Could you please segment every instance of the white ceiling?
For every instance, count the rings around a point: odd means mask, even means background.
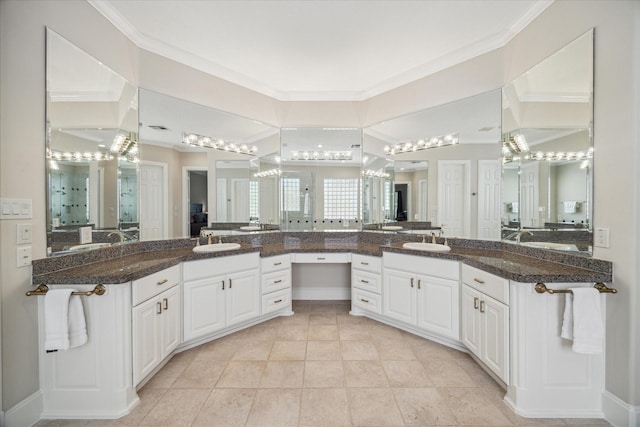
[[[86,0],[140,47],[280,100],[363,100],[413,81],[502,46],[551,4],[552,0],[517,0],[327,1],[306,0],[286,1],[127,0]]]

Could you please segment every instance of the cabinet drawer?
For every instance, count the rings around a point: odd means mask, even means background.
[[[298,263],[349,263],[351,259],[351,253],[297,253],[293,255],[293,262]]]
[[[381,300],[381,296],[377,294],[364,290],[356,288],[352,288],[352,306],[360,309],[370,311],[378,314],[382,314]]]
[[[381,292],[381,275],[357,270],[353,268],[352,273],[352,286],[356,288],[363,289],[372,292],[380,294]]]
[[[291,273],[290,268],[286,270],[273,272],[262,275],[262,294],[266,294],[275,291],[283,289],[290,288],[291,284]]]
[[[469,286],[505,304],[509,305],[509,281],[489,273],[467,265],[462,264],[462,281]]]
[[[291,289],[287,288],[282,290],[270,293],[262,296],[262,315],[266,314],[286,308],[291,306]]]
[[[183,280],[186,281],[222,275],[235,272],[259,268],[259,252],[254,252],[247,254],[224,256],[201,260],[185,262],[183,265]]]
[[[267,273],[282,270],[289,269],[291,265],[291,255],[289,254],[282,255],[262,258],[261,261],[261,265],[262,273]]]
[[[460,275],[459,270],[459,265],[458,261],[447,260],[434,258],[427,256],[419,256],[385,252],[383,255],[384,268],[391,268],[397,270],[454,280],[459,280]]]
[[[382,258],[380,257],[367,256],[356,254],[352,254],[352,268],[355,269],[366,271],[373,273],[380,274],[382,266]]]
[[[136,280],[132,282],[132,304],[135,306],[164,291],[180,283],[181,272],[180,265],[176,265],[167,269],[154,273],[141,279]]]

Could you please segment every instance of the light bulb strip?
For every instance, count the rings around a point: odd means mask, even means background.
[[[385,172],[382,170],[372,170],[368,169],[362,171],[362,175],[364,176],[371,177],[375,177],[386,178],[390,177],[390,174]]]
[[[459,143],[459,133],[451,133],[444,135],[436,136],[393,145],[386,145],[384,148],[384,152],[388,154],[393,155],[424,150],[434,148],[454,145]]]
[[[47,151],[47,158],[52,160],[59,161],[74,161],[78,162],[83,161],[104,161],[111,160],[115,157],[111,153],[103,152],[73,152]]]
[[[353,151],[295,151],[291,153],[290,161],[307,160],[334,160],[338,161],[343,160],[351,160],[353,156]]]
[[[222,151],[233,152],[248,155],[256,155],[258,149],[255,145],[251,146],[244,144],[238,144],[220,139],[193,133],[184,132],[182,138],[182,143],[195,147],[200,147],[216,149]]]
[[[281,169],[277,168],[273,169],[272,169],[255,173],[253,177],[261,178],[273,176],[278,176],[282,173]]]

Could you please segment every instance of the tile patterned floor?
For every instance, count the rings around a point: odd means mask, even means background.
[[[36,426],[248,426],[271,427],[292,426],[610,426],[605,420],[565,419],[528,419],[517,416],[502,402],[504,392],[468,355],[365,318],[350,316],[348,303],[294,302],[295,316],[278,318],[176,355],[169,363],[140,390],[141,403],[127,416],[117,420],[41,420]]]

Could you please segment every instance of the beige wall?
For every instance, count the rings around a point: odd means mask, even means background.
[[[595,42],[595,206],[594,225],[611,229],[611,249],[595,248],[594,256],[615,262],[615,285],[621,293],[607,298],[607,390],[631,405],[640,405],[640,329],[638,320],[640,263],[637,263],[640,235],[637,218],[640,213],[640,187],[636,165],[640,163],[638,144],[639,91],[640,3],[636,1],[557,1],[506,46],[426,78],[359,103],[315,102],[281,102],[194,70],[148,52],[140,51],[87,3],[76,1],[2,1],[0,8],[0,196],[5,197],[31,198],[33,202],[34,258],[45,256],[45,215],[44,157],[36,154],[44,152],[44,45],[44,26],[47,25],[139,86],[280,126],[361,126],[498,88],[591,28],[596,27]],[[15,220],[2,220],[0,224],[0,267],[2,378],[2,410],[8,410],[38,390],[38,364],[36,298],[26,298],[23,292],[31,286],[30,268],[16,268]],[[170,187],[173,197],[182,192],[180,188]],[[180,228],[173,222],[172,232]]]

